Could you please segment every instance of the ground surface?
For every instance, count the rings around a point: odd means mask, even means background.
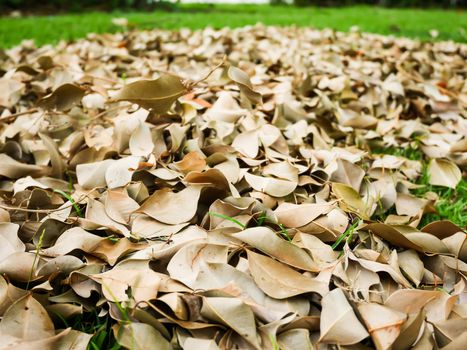
[[[364,31],[423,39],[431,39],[430,30],[439,31],[438,39],[449,39],[462,42],[466,42],[467,18],[465,11],[448,11],[436,9],[389,9],[369,7],[329,8],[303,8],[260,5],[189,5],[182,5],[174,12],[157,11],[153,13],[89,13],[65,15],[16,18],[0,18],[0,47],[8,47],[14,45],[27,38],[34,38],[39,45],[56,42],[60,39],[74,39],[83,37],[90,32],[113,32],[120,29],[111,23],[111,18],[125,16],[138,28],[149,29],[154,28],[177,29],[184,27],[195,29],[211,26],[221,28],[225,26],[236,27],[255,24],[259,22],[271,25],[287,25],[310,26],[318,28],[332,28],[343,31],[347,31],[356,24]]]
[[[158,31],[96,36],[74,43],[34,48],[29,42],[0,54],[0,316],[0,348],[51,349],[119,348],[148,349],[331,349],[336,343],[348,349],[461,349],[466,342],[465,322],[467,318],[465,276],[467,272],[466,207],[467,122],[466,118],[465,45],[446,42],[427,43],[367,34],[258,26],[250,29],[166,32]]]

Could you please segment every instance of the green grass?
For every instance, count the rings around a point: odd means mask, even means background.
[[[431,222],[438,220],[449,220],[461,227],[467,227],[467,180],[463,177],[455,189],[439,186],[429,185],[429,176],[425,166],[423,173],[419,181],[419,183],[425,186],[412,192],[418,197],[422,196],[428,191],[437,193],[436,194],[440,197],[435,206],[438,213],[430,213],[424,215],[419,226],[422,227]]]
[[[93,334],[87,348],[89,350],[95,350],[106,349],[117,350],[121,348],[116,341],[111,328],[112,324],[112,321],[109,315],[98,317],[97,313],[95,311],[91,312],[87,312],[75,317],[71,324],[64,321],[62,325],[66,328],[71,326],[73,328],[89,334]]]
[[[429,175],[427,169],[428,160],[419,148],[405,147],[406,148],[388,147],[386,148],[375,148],[370,152],[374,154],[387,154],[401,156],[413,160],[422,161],[423,168],[421,176],[417,179],[416,183],[424,187],[411,191],[415,196],[423,198],[427,192],[433,192],[437,194],[439,198],[435,205],[437,213],[429,213],[424,215],[418,227],[422,227],[431,222],[439,220],[449,220],[461,227],[467,227],[467,180],[464,176],[455,189],[441,186],[434,186],[429,183]],[[383,221],[390,214],[395,214],[395,210],[393,206],[388,212],[373,217],[373,219]]]
[[[61,39],[70,40],[80,38],[91,32],[115,32],[120,29],[111,23],[112,18],[125,16],[136,28],[145,29],[157,28],[174,29],[185,27],[196,29],[211,26],[215,28],[227,27],[236,27],[255,24],[259,22],[270,25],[294,25],[321,28],[328,27],[347,32],[351,26],[358,25],[362,31],[424,39],[430,39],[429,30],[434,29],[439,31],[438,39],[450,39],[462,42],[467,42],[467,16],[464,11],[433,9],[392,9],[364,6],[337,8],[304,8],[262,5],[221,5],[191,4],[177,6],[170,12],[160,10],[149,13],[131,12],[65,14],[54,16],[39,16],[18,18],[0,17],[0,47],[10,47],[26,39],[35,39],[37,44],[55,43]]]

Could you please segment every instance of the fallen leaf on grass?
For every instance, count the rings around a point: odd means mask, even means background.
[[[462,177],[461,171],[456,164],[448,160],[444,159],[432,159],[428,168],[429,180],[429,184],[449,187],[455,189]]]
[[[155,348],[163,350],[169,350],[173,349],[170,343],[156,329],[149,325],[144,323],[137,323],[133,322],[129,324],[120,324],[122,325],[115,324],[112,329],[115,337],[118,343],[126,348],[134,350],[147,350]]]

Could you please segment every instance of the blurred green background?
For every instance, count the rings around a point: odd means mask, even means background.
[[[449,0],[380,0],[354,1],[295,0],[295,5],[289,5],[273,0],[274,4],[188,4],[141,0],[112,0],[108,1],[90,0],[75,1],[59,0],[0,0],[1,15],[0,20],[0,47],[7,48],[15,45],[26,39],[34,39],[37,45],[56,42],[62,39],[71,40],[83,37],[88,33],[116,32],[123,29],[111,23],[114,17],[124,17],[128,19],[130,29],[150,29],[154,28],[173,29],[184,27],[195,29],[211,26],[215,28],[244,26],[259,23],[284,26],[288,25],[307,26],[318,28],[328,27],[341,31],[347,31],[354,25],[359,26],[362,31],[429,40],[454,40],[460,42],[467,42],[467,19],[464,2]]]

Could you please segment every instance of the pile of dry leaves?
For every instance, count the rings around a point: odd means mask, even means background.
[[[456,188],[467,165],[466,64],[467,46],[450,42],[428,43],[365,34],[258,26],[233,30],[131,32],[112,35],[90,35],[86,40],[36,48],[29,42],[0,53],[0,349],[84,349],[95,340],[73,321],[94,314],[97,321],[104,320],[121,346],[134,349],[446,349],[463,349],[467,341],[467,307],[466,300],[467,248],[466,231],[447,220],[420,225],[424,214],[435,211],[436,193],[422,190],[421,175],[425,171],[431,185]],[[419,160],[388,154],[390,149],[416,149],[424,156]]]

